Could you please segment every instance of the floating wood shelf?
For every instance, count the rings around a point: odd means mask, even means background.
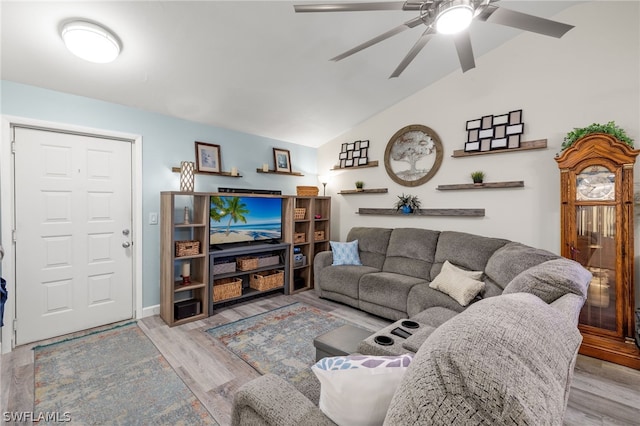
[[[547,148],[547,139],[541,139],[539,140],[529,141],[525,141],[521,142],[519,148],[511,148],[495,150],[486,151],[482,151],[466,152],[463,150],[455,150],[451,156],[455,158],[471,156],[489,154],[506,153],[513,152],[517,152],[525,150],[542,149]]]
[[[286,175],[297,176],[304,176],[302,173],[298,172],[284,172],[272,170],[264,171],[263,169],[259,168],[255,170],[257,173],[272,174]]]
[[[385,188],[379,188],[375,189],[363,189],[359,191],[357,190],[342,190],[337,194],[346,195],[352,194],[383,193],[387,193],[389,189]]]
[[[239,178],[244,176],[240,175],[241,174],[233,175],[229,172],[201,172],[196,170],[195,169],[194,174],[211,175],[215,175]],[[180,173],[182,168],[178,167],[172,167],[172,172],[176,173]]]
[[[410,217],[415,216],[456,216],[479,217],[485,217],[485,209],[421,209],[413,213],[405,214],[395,209],[377,208],[360,208],[357,213],[361,215],[389,215]]]
[[[365,165],[356,165],[349,167],[343,167],[335,166],[331,169],[329,170],[347,170],[363,168],[376,167],[378,167],[378,162],[377,160],[375,161],[371,161],[369,162]]]
[[[435,189],[440,190],[453,190],[482,189],[503,188],[507,188],[524,187],[524,181],[508,181],[506,182],[487,182],[479,184],[456,184],[440,185]]]

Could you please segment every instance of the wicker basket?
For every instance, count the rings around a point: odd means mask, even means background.
[[[325,239],[325,233],[322,229],[321,231],[315,231],[314,234],[314,241],[320,241]]]
[[[232,273],[236,271],[236,262],[232,259],[230,260],[226,260],[222,261],[222,260],[218,263],[214,263],[213,268],[213,274],[215,275],[227,273]]]
[[[248,271],[253,270],[258,268],[258,258],[256,257],[247,256],[243,257],[238,257],[236,258],[237,268],[241,271]]]
[[[296,186],[297,196],[317,196],[319,192],[319,191],[318,187],[312,186]]]
[[[306,212],[306,208],[295,208],[294,211],[294,219],[297,220],[301,220],[305,219]]]
[[[260,291],[264,291],[283,286],[284,284],[284,270],[271,270],[269,271],[265,271],[254,273],[250,275],[250,288]]]
[[[233,298],[238,297],[242,295],[242,280],[239,278],[224,278],[222,279],[214,280],[213,291],[213,298],[214,302],[216,302]]]
[[[303,243],[306,241],[305,238],[305,233],[294,233],[294,243]]]
[[[178,257],[197,255],[200,253],[200,241],[194,240],[187,241],[175,241],[175,256]]]

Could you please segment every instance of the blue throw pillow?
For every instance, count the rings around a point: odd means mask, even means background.
[[[332,265],[362,265],[359,257],[358,246],[358,239],[350,242],[344,243],[330,241],[331,248],[333,253],[333,261]]]

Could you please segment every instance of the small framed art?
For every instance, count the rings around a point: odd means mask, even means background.
[[[291,173],[292,171],[290,157],[290,151],[285,149],[275,148],[273,149],[274,155],[275,172],[282,172]]]
[[[220,147],[219,145],[195,141],[196,161],[196,168],[199,173],[221,173],[221,160]]]

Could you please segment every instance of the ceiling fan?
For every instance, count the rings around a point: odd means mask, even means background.
[[[435,34],[452,34],[463,73],[475,67],[475,62],[468,28],[472,20],[494,23],[553,37],[560,38],[574,26],[492,5],[496,0],[408,0],[403,1],[346,3],[310,4],[294,5],[295,12],[333,12],[394,10],[417,11],[419,15],[388,31],[377,36],[331,59],[335,61],[339,61],[404,31],[422,24],[427,27],[420,37],[391,75],[390,78],[398,77]]]

